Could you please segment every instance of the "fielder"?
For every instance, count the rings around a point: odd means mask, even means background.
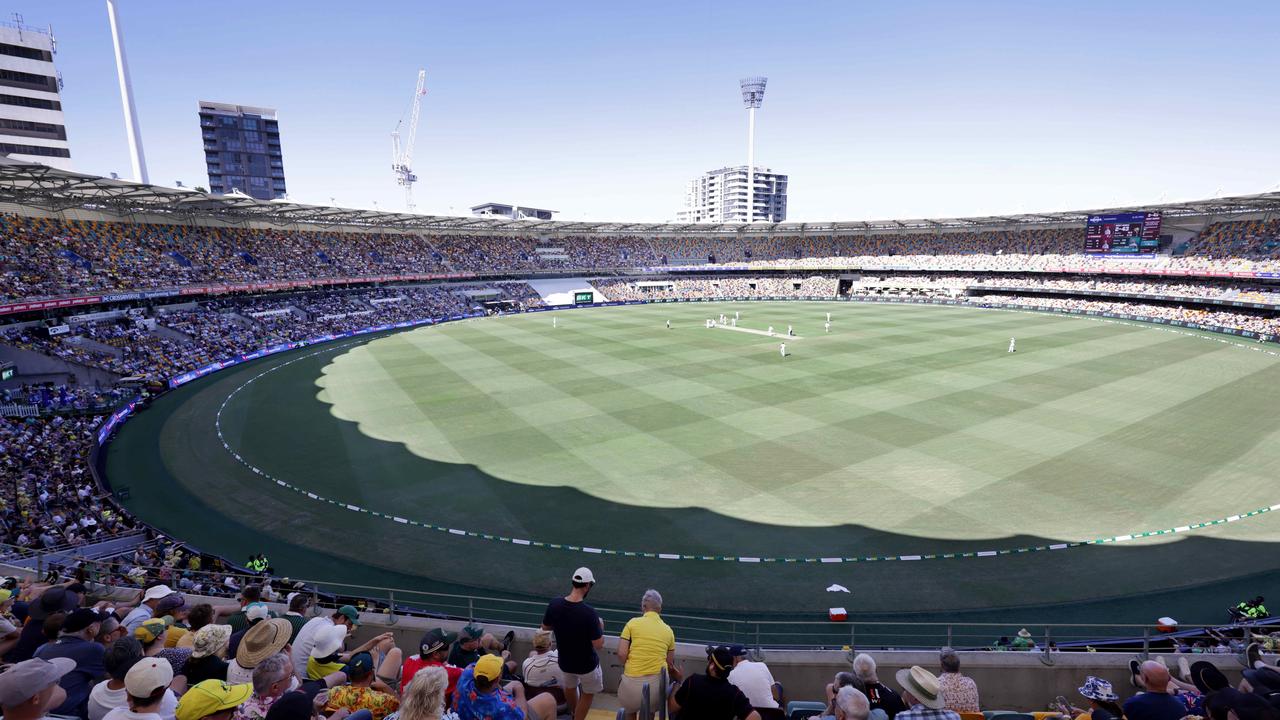
[[[826,315],[826,320],[829,325],[831,318],[831,316],[830,312],[827,312]]]
[[[667,330],[671,329],[671,324],[669,319],[665,321],[666,327]]]
[[[1011,338],[1007,352],[1010,353],[1016,353],[1016,338]]]
[[[784,343],[780,344],[780,353],[781,357],[785,358],[787,356],[786,349],[786,345],[787,344]]]
[[[831,324],[829,320],[828,321],[824,323],[824,328],[826,333],[829,333],[830,331]]]
[[[769,326],[767,332],[769,336],[773,336],[774,335],[774,331],[773,326]]]
[[[794,333],[791,325],[788,325],[787,333],[788,337],[790,337],[794,336]]]
[[[558,320],[557,318],[553,316],[553,328],[559,327],[558,326]]]

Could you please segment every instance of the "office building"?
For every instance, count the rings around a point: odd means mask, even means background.
[[[278,122],[275,109],[199,101],[199,117],[211,193],[226,194],[236,191],[263,200],[282,198],[287,195]]]
[[[51,30],[34,28],[18,22],[0,22],[0,152],[14,159],[38,163],[65,170],[72,169],[60,94],[62,84],[53,62],[57,46]]]
[[[685,208],[677,214],[678,221],[692,223],[731,223],[748,222],[747,165],[723,168],[706,173],[688,183],[686,189]],[[774,172],[768,168],[756,167],[754,173],[754,194],[751,209],[755,222],[783,222],[786,218],[786,209],[788,176]]]
[[[476,216],[499,216],[514,219],[527,219],[550,220],[558,211],[496,203],[486,203],[471,207],[472,214]]]

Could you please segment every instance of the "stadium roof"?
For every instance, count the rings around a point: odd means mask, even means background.
[[[901,220],[758,223],[648,223],[611,221],[515,220],[500,217],[438,216],[299,204],[282,200],[262,201],[238,194],[216,195],[185,188],[170,188],[75,173],[0,156],[0,202],[55,212],[80,208],[124,217],[142,214],[170,218],[175,224],[205,218],[236,224],[259,223],[280,226],[303,224],[362,229],[431,232],[513,232],[633,234],[696,233],[809,234],[920,231],[951,231],[1084,224],[1089,215],[1160,210],[1167,219],[1182,217],[1217,217],[1257,213],[1280,213],[1280,192],[1175,203],[1062,212],[1022,213],[1012,215]]]

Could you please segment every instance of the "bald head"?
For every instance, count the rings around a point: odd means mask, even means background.
[[[1166,693],[1171,679],[1168,669],[1163,665],[1154,661],[1145,661],[1140,667],[1140,678],[1143,686],[1148,692]]]

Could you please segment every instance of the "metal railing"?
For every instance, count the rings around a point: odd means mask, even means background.
[[[1255,626],[1270,630],[1271,624],[1232,625],[1227,623],[1181,624],[1188,630],[1166,634],[1149,625],[1113,623],[1014,623],[891,621],[818,621],[699,615],[665,611],[661,616],[681,642],[699,644],[740,644],[751,648],[852,651],[856,649],[909,650],[948,646],[963,650],[1039,650],[1050,656],[1050,650],[1066,651],[1117,650],[1145,653],[1161,638],[1204,636],[1204,628],[1250,633]],[[359,605],[366,612],[384,614],[387,623],[394,626],[404,617],[434,618],[536,628],[541,625],[546,601],[499,596],[436,592],[406,588],[392,588],[328,580],[292,579],[312,592],[315,607],[334,607],[347,603]],[[105,581],[121,565],[118,559],[94,559],[83,554],[92,546],[43,550],[0,545],[1,563],[43,575],[51,568],[81,569],[89,583],[120,588],[120,583]],[[142,568],[151,579],[165,572],[201,580],[213,595],[229,591],[222,581],[229,575],[240,579],[239,586],[263,582],[264,578],[235,570],[174,569],[147,566]],[[607,634],[618,635],[627,621],[638,614],[638,609],[597,606]],[[1029,630],[1033,643],[1027,648],[994,645],[1001,636],[1014,637],[1021,626]]]

